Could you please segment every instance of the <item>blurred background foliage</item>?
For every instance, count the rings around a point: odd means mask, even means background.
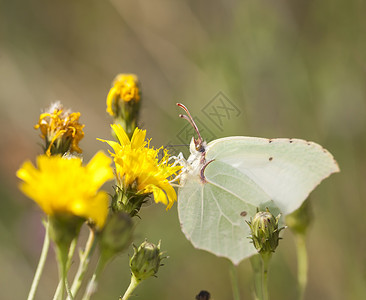
[[[85,138],[80,142],[87,162],[97,150],[107,148],[95,138],[110,138],[110,120],[105,111],[105,99],[112,80],[117,73],[135,72],[142,82],[143,98],[141,126],[147,130],[154,146],[181,144],[186,123],[177,117],[179,110],[174,103],[182,101],[199,120],[207,135],[213,138],[235,135],[274,137],[295,137],[316,141],[331,151],[339,163],[342,172],[329,178],[311,194],[315,219],[308,237],[310,263],[309,284],[305,299],[360,299],[366,296],[366,241],[365,237],[366,161],[366,2],[361,0],[254,0],[182,1],[178,0],[132,1],[115,0],[41,1],[0,0],[0,135],[1,192],[0,211],[0,299],[25,299],[36,267],[43,239],[42,214],[35,204],[18,191],[15,173],[22,162],[41,153],[39,134],[34,128],[42,108],[59,99],[66,106],[82,113],[81,121],[85,124]],[[175,206],[167,213],[162,205],[153,204],[143,209],[136,231],[135,243],[139,244],[145,237],[154,243],[162,238],[162,247],[170,257],[155,278],[146,280],[136,292],[138,299],[193,299],[202,288],[210,291],[214,299],[232,299],[227,261],[203,251],[195,250],[181,233]],[[296,299],[296,255],[291,231],[285,230],[279,248],[273,258],[270,273],[270,288],[272,299]],[[115,260],[107,267],[95,299],[117,299],[129,283],[127,254]],[[36,299],[51,299],[57,283],[57,270],[52,251]],[[226,97],[225,101],[236,108],[236,113],[216,121],[206,110],[214,107],[219,91]],[[239,265],[242,299],[251,299],[252,288],[250,267],[247,260]],[[187,152],[187,146],[175,146],[172,150]],[[111,191],[110,183],[105,189]]]

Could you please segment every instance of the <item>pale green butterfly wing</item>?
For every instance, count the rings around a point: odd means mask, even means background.
[[[230,137],[216,140],[208,144],[206,152],[206,161],[213,160],[221,162],[238,170],[240,173],[249,178],[265,193],[272,199],[285,215],[290,213],[297,209],[319,183],[331,174],[339,171],[338,165],[331,154],[321,146],[315,143],[297,139],[270,139],[246,137]],[[212,167],[213,163],[206,168]]]
[[[201,180],[200,169],[203,164],[196,164],[193,170],[188,171],[183,181],[183,187],[179,189],[178,200],[178,209],[182,230],[196,248],[207,250],[219,256],[227,257],[236,264],[255,253],[255,249],[248,238],[250,234],[249,227],[244,221],[254,216],[257,207],[268,207],[275,214],[277,205],[285,215],[291,212],[301,205],[308,195],[320,181],[339,169],[331,154],[317,144],[301,140],[277,139],[270,140],[261,138],[241,137],[231,137],[216,140],[208,144],[206,148],[206,162],[213,160],[204,171],[205,180]]]
[[[183,232],[196,248],[203,249],[211,252],[218,256],[226,257],[232,260],[236,264],[245,258],[255,254],[255,248],[249,242],[250,229],[244,220],[249,220],[249,216],[253,216],[256,212],[256,208],[260,206],[265,207],[270,207],[275,214],[274,203],[270,201],[269,197],[262,191],[250,180],[235,169],[222,163],[217,162],[213,168],[208,168],[205,174],[209,181],[203,184],[197,176],[187,180],[185,186],[179,190],[178,201],[179,216],[181,223]],[[253,201],[251,202],[246,200],[244,195]],[[218,173],[216,168],[221,169]],[[264,202],[266,205],[259,205]]]

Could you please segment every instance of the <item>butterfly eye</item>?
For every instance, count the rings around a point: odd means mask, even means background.
[[[197,151],[202,153],[205,152],[205,148],[199,140],[194,139],[195,144],[195,148]]]

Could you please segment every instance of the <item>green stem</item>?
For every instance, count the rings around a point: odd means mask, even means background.
[[[142,281],[137,280],[134,275],[132,275],[130,284],[123,297],[121,300],[125,300],[129,299],[129,298],[132,294],[132,293],[141,282]]]
[[[262,282],[263,296],[263,300],[267,300],[269,299],[268,286],[268,274],[269,262],[271,258],[272,254],[270,253],[265,253],[267,254],[262,254],[263,266],[263,273]]]
[[[53,298],[53,300],[57,300],[60,299],[60,296],[62,284],[62,280],[59,281],[59,282]]]
[[[76,237],[72,242],[70,246],[66,267],[66,272],[68,272],[69,268],[70,268],[73,255],[76,247],[77,241]],[[54,300],[60,299],[60,295],[62,286],[63,285],[62,278],[59,282],[55,293],[53,299]]]
[[[75,300],[74,299],[74,298],[70,289],[70,287],[67,280],[67,275],[64,279],[65,281],[65,286],[67,293],[68,297],[67,299]]]
[[[99,278],[105,266],[108,261],[108,259],[102,256],[99,259],[96,269],[92,277],[92,278],[88,284],[82,300],[89,300],[94,293],[96,292]]]
[[[57,251],[56,249],[58,259],[59,277],[59,278],[61,282],[60,299],[63,300],[64,298],[65,291],[66,287],[65,286],[66,268],[66,264],[65,264],[61,253],[58,252],[62,252],[58,249]],[[56,248],[58,248],[57,246]]]
[[[255,294],[255,298],[256,300],[263,299],[262,279],[263,274],[262,273],[262,260],[261,255],[257,254],[251,257],[250,256],[250,260],[253,272],[254,282]]]
[[[74,253],[76,242],[76,238],[69,243],[64,243],[56,244],[56,255],[58,263],[59,272],[59,276],[61,283],[61,288],[59,293],[57,288],[55,295],[53,299],[58,299],[55,296],[59,296],[59,299],[64,299],[65,295],[65,290],[66,290],[69,297],[69,298],[73,299],[72,295],[67,282],[67,274],[70,264],[69,262],[70,252]]]
[[[307,255],[306,244],[306,235],[304,234],[296,234],[297,260],[298,258],[298,282],[299,296],[299,300],[302,300],[304,297],[305,291],[307,284],[308,261]]]
[[[230,274],[232,289],[233,295],[233,299],[236,300],[240,300],[240,293],[238,283],[238,277],[237,268],[231,261],[230,263]]]
[[[45,230],[45,234],[44,241],[39,261],[34,277],[29,294],[27,300],[33,300],[43,271],[47,256],[49,248],[50,243],[49,234],[49,224],[48,220],[44,222]]]
[[[78,269],[75,275],[71,288],[71,292],[74,297],[76,296],[79,290],[85,275],[88,266],[90,261],[91,256],[95,247],[95,234],[93,230],[90,230],[89,236],[87,241],[85,247],[84,251],[79,254],[80,259]],[[69,297],[68,300],[70,300]]]

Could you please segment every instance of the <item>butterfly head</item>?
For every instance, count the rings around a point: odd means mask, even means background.
[[[190,144],[190,153],[193,154],[200,154],[205,153],[207,144],[205,141],[201,141],[201,142],[193,137],[192,138]]]

